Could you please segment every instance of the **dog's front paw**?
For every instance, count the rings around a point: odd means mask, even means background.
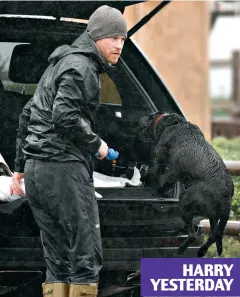
[[[145,183],[147,179],[147,175],[143,175],[145,176],[141,176],[140,181],[144,183]]]

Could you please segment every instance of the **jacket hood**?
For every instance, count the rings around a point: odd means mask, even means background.
[[[95,43],[89,36],[86,30],[72,43],[72,45],[63,45],[59,47],[52,53],[48,59],[49,63],[55,63],[67,55],[77,53],[85,55],[92,59],[93,61],[96,65],[100,73],[105,72],[106,72],[107,69],[111,67],[104,58],[98,49]]]

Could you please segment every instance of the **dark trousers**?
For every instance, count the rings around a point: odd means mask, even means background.
[[[95,195],[92,176],[82,163],[73,161],[67,162],[50,162],[35,160],[27,160],[25,167],[25,173],[24,177],[25,181],[26,195],[36,221],[40,229],[40,232],[46,264],[46,283],[57,282],[78,283],[98,283],[99,273],[102,266],[102,251],[98,207]]]

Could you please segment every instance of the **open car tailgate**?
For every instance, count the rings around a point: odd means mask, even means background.
[[[99,7],[103,5],[107,5],[119,9],[122,13],[125,7],[131,5],[139,3],[145,1],[36,1],[0,1],[0,14],[27,15],[42,16],[65,17],[81,19],[89,19],[90,15]]]

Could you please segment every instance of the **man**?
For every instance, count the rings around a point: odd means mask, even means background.
[[[24,177],[27,197],[34,216],[39,227],[47,269],[46,274],[46,280],[43,286],[43,294],[55,297],[74,297],[82,295],[96,296],[100,271],[102,264],[102,254],[98,208],[93,184],[91,160],[98,151],[100,159],[106,158],[109,146],[94,132],[94,115],[99,103],[100,89],[99,74],[106,71],[111,64],[116,64],[120,56],[127,34],[126,20],[119,10],[104,5],[99,8],[91,15],[85,32],[77,38],[71,46],[65,45],[58,47],[49,58],[50,64],[44,73],[33,97],[24,108],[19,121],[19,129],[17,139],[17,156],[15,162],[15,171],[10,192],[19,194],[23,194],[19,181]]]

